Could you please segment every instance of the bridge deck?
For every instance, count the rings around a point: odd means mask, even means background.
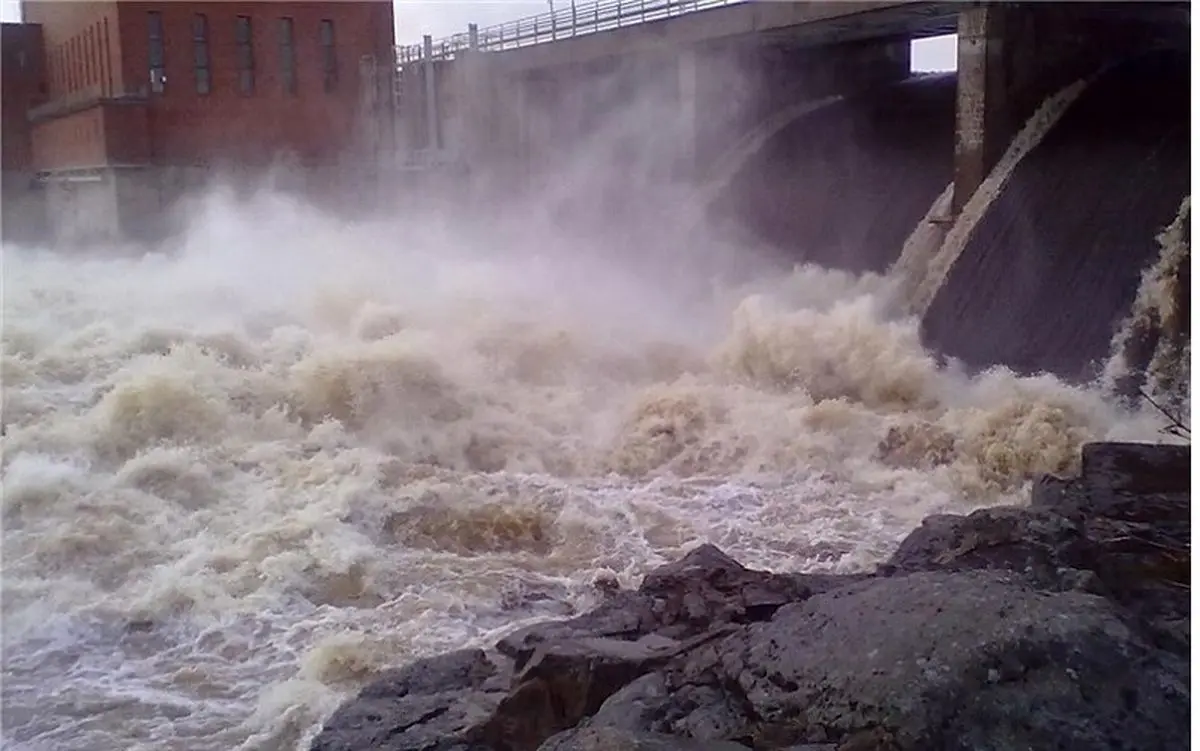
[[[904,34],[916,37],[953,32],[959,3],[922,0],[857,0],[850,2],[756,2],[752,0],[601,0],[479,30],[476,37],[464,32],[434,43],[432,51],[434,59],[448,59],[471,47],[497,53],[508,69],[519,70],[579,62],[659,48],[751,36],[771,38],[774,42],[807,45]],[[420,44],[398,48],[399,64],[420,61],[425,54]]]

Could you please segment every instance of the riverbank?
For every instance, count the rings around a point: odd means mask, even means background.
[[[313,751],[569,751],[786,749],[812,751],[925,751],[929,749],[1136,749],[1188,747],[1190,710],[1190,448],[1098,442],[1084,446],[1079,477],[1045,477],[1035,485],[1030,505],[930,517],[874,573],[855,575],[788,574],[751,570],[708,544],[649,574],[635,591],[599,581],[607,600],[595,610],[571,620],[542,623],[513,632],[489,650],[465,650],[423,660],[384,674],[334,713],[312,745]]]

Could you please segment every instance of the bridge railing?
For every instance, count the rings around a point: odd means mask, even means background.
[[[593,3],[583,4],[559,0],[553,11],[500,24],[478,30],[477,47],[482,50],[500,51],[540,44],[656,21],[712,8],[743,3],[750,0],[602,0]],[[433,42],[432,59],[451,59],[459,52],[471,48],[471,34],[464,32]],[[396,47],[397,61],[400,65],[424,59],[423,44]]]

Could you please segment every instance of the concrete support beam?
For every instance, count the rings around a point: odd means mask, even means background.
[[[492,83],[485,53],[470,49],[459,53],[453,64],[453,99],[457,105],[458,139],[442,145],[455,150],[467,164],[475,164],[485,157],[491,145],[495,120]]]
[[[1155,23],[1141,23],[1096,3],[989,3],[963,8],[958,17],[958,90],[953,211],[959,212],[1003,155],[1012,138],[1046,98],[1078,80],[1096,74],[1103,66],[1154,47],[1160,41]]]
[[[1003,6],[990,4],[964,10],[959,14],[958,33],[958,84],[953,211],[957,213],[976,190],[999,159],[1008,143],[1014,126],[1006,69],[1005,52],[1008,9]]]
[[[676,178],[682,181],[691,181],[694,177],[698,167],[699,126],[701,116],[699,82],[699,66],[698,53],[691,47],[680,51],[677,61],[677,104],[679,111],[677,142],[678,146]]]
[[[433,57],[433,41],[431,35],[425,35],[423,39],[423,61],[426,126],[426,149],[435,150],[440,149],[440,119],[437,94],[436,69]]]

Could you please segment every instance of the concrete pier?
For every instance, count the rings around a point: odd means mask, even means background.
[[[969,8],[958,15],[958,95],[956,116],[954,213],[959,212],[999,159],[1008,143],[1014,127],[1010,105],[1005,61],[1005,8],[993,5]]]
[[[958,15],[958,91],[954,211],[960,210],[1002,156],[1016,132],[1046,98],[1079,79],[1093,76],[1106,65],[1165,44],[1179,44],[1178,34],[1187,28],[1178,23],[1178,8],[1173,3],[1143,3],[1139,7],[1121,3],[988,3],[964,8]]]

